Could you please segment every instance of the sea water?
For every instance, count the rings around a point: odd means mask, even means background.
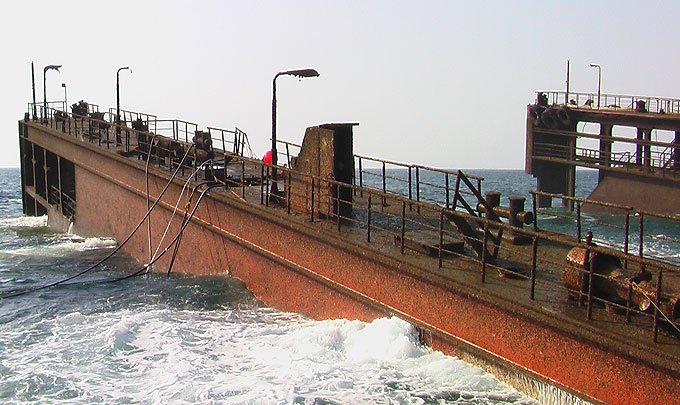
[[[140,264],[124,254],[117,254],[98,269],[64,285],[0,301],[0,403],[178,403],[333,404],[366,403],[393,404],[452,403],[471,404],[535,402],[482,370],[457,358],[443,355],[420,344],[415,327],[397,318],[382,318],[369,323],[345,319],[314,321],[300,315],[267,308],[247,291],[241,283],[231,278],[147,275],[113,283],[107,282],[139,269]],[[116,242],[105,238],[86,238],[52,231],[46,227],[46,217],[25,217],[21,215],[20,175],[19,169],[0,169],[0,296],[61,280],[88,267],[113,250]],[[518,171],[476,171],[485,178],[486,189],[499,189],[506,195],[523,193],[532,186],[530,177]],[[554,220],[565,226],[574,222],[569,220]]]
[[[415,327],[397,318],[382,318],[369,323],[345,319],[314,321],[299,315],[268,308],[249,293],[239,281],[230,278],[148,275],[114,283],[106,282],[138,269],[140,264],[124,254],[117,254],[97,270],[64,285],[16,297],[0,299],[0,402],[13,404],[34,403],[253,403],[257,404],[442,403],[530,403],[534,402],[475,366],[420,345]],[[61,280],[92,265],[115,247],[115,241],[104,238],[85,238],[48,230],[45,217],[23,217],[21,213],[20,178],[19,169],[0,169],[0,296]]]

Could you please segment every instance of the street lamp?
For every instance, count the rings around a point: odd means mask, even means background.
[[[44,101],[43,105],[44,109],[43,115],[45,122],[47,119],[47,107],[46,86],[46,72],[49,70],[54,70],[59,71],[59,68],[63,67],[62,66],[62,65],[48,65],[44,67],[43,74],[43,87]]]
[[[591,62],[590,67],[594,67],[598,69],[598,99],[597,103],[598,109],[600,108],[601,88],[601,74],[602,70],[600,65],[598,64],[592,64]]]
[[[122,67],[117,70],[116,77],[116,96],[117,100],[116,129],[116,142],[120,142],[120,102],[119,79],[119,75],[120,71],[125,70],[129,70],[132,74],[132,68],[125,66],[127,67]]]
[[[277,115],[276,112],[277,107],[276,92],[276,79],[280,76],[290,75],[300,78],[305,78],[318,77],[319,73],[314,69],[301,69],[299,70],[291,70],[277,73],[274,77],[273,82],[272,114],[272,138],[271,136],[272,144],[271,150],[272,156],[272,165],[274,166],[272,170],[272,181],[271,194],[275,196],[278,195],[278,186],[276,180],[277,172],[276,167],[278,159],[277,160],[276,134]]]
[[[64,92],[64,112],[67,112],[68,108],[67,97],[67,90],[66,83],[61,83],[62,88],[63,86]]]

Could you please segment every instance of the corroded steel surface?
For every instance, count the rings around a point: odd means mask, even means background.
[[[241,279],[255,295],[269,305],[282,309],[300,312],[319,319],[340,317],[367,320],[390,314],[403,316],[425,330],[433,346],[449,353],[464,352],[504,364],[570,390],[583,397],[609,403],[673,403],[680,394],[677,364],[663,365],[663,355],[650,356],[645,347],[622,350],[623,343],[609,332],[601,333],[581,322],[562,318],[512,301],[515,290],[491,281],[484,290],[466,278],[465,268],[461,267],[456,281],[442,273],[431,272],[415,259],[396,257],[379,251],[369,250],[361,243],[341,240],[318,226],[286,216],[278,210],[251,205],[232,195],[215,195],[205,199],[184,235],[174,271],[195,274],[230,274]],[[96,151],[52,134],[43,137],[39,126],[31,126],[33,140],[76,163],[77,192],[79,203],[76,230],[87,235],[110,235],[121,241],[146,211],[144,168],[140,162]],[[156,247],[176,204],[181,182],[177,181],[151,218],[152,246]],[[149,260],[148,236],[142,230],[124,249],[143,263]],[[167,181],[167,174],[151,169],[150,194],[156,196]],[[156,265],[163,272],[169,259],[165,258]],[[120,215],[124,206],[126,212],[140,213],[136,216]],[[678,358],[668,354],[666,363]],[[177,221],[171,233],[178,229]]]

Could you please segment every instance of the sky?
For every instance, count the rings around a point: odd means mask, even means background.
[[[65,82],[69,105],[81,99],[100,105],[104,111],[115,105],[116,69],[129,65],[133,72],[121,71],[121,107],[207,126],[231,129],[237,127],[247,133],[255,153],[261,156],[270,146],[272,79],[278,71],[315,67],[321,77],[301,80],[289,76],[277,79],[278,138],[300,143],[306,127],[329,122],[358,122],[354,135],[354,153],[445,168],[523,168],[526,106],[535,99],[535,90],[565,90],[566,61],[571,60],[571,91],[597,91],[597,70],[590,67],[590,62],[602,65],[602,93],[680,98],[680,54],[678,50],[680,2],[641,1],[565,1],[557,2],[517,1],[296,1],[119,1],[104,3],[88,1],[39,1],[7,3],[0,18],[0,36],[2,96],[0,100],[0,166],[19,166],[17,124],[31,100],[31,61],[36,65],[36,100],[43,99],[42,70],[45,65],[62,64],[62,70],[47,72],[47,100],[63,100]]]

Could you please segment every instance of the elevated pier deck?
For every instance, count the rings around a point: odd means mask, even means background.
[[[306,146],[284,143],[276,178],[272,179],[273,167],[247,155],[247,135],[238,129],[200,131],[197,125],[177,120],[158,121],[147,114],[125,112],[127,125],[80,115],[55,116],[56,110],[47,109],[19,123],[25,212],[30,215],[50,214],[50,221],[59,218],[83,235],[106,235],[122,241],[147,211],[147,199],[160,202],[149,218],[149,234],[141,230],[124,249],[143,263],[150,260],[149,242],[154,248],[170,222],[170,235],[177,233],[188,200],[180,195],[184,186],[201,190],[213,185],[184,233],[175,256],[166,255],[155,264],[156,271],[171,271],[196,274],[229,274],[241,278],[249,289],[269,305],[319,318],[341,317],[366,319],[395,314],[421,327],[424,342],[494,370],[518,383],[519,374],[557,386],[581,398],[597,402],[670,402],[680,394],[680,342],[670,300],[680,285],[680,271],[677,265],[630,252],[585,244],[579,235],[567,235],[541,230],[540,225],[522,226],[481,213],[491,207],[480,201],[482,180],[456,171],[406,165],[411,181],[403,195],[387,191],[386,161],[375,160],[382,188],[363,185],[365,163],[371,158],[352,156],[352,179],[338,179],[301,169],[333,165],[322,158],[302,164]],[[645,268],[651,277],[647,284],[658,288],[644,310],[632,298],[621,300],[598,294],[592,289],[569,289],[561,281],[566,256],[574,247],[620,259],[627,269]],[[443,175],[439,198],[420,196],[422,171],[434,170]],[[593,280],[610,280],[612,275],[584,266],[579,273]],[[315,130],[336,140],[343,137],[335,125]],[[474,235],[462,233],[456,222],[466,222]],[[143,130],[133,129],[131,123],[140,121],[147,127]],[[515,245],[511,241],[517,236],[529,243]],[[276,180],[280,193],[272,192],[272,180]],[[210,153],[199,161],[199,149]],[[171,184],[166,195],[159,197],[166,184]],[[539,396],[527,383],[523,389]],[[643,283],[628,286],[643,289]]]
[[[601,95],[599,99],[593,94],[553,92],[538,92],[536,103],[527,107],[526,157],[525,170],[537,178],[539,191],[575,196],[576,166],[599,170],[599,184],[590,197],[594,199],[669,214],[679,214],[680,188],[680,100],[658,98],[614,95]],[[549,200],[541,197],[539,204],[543,207],[549,205]]]

